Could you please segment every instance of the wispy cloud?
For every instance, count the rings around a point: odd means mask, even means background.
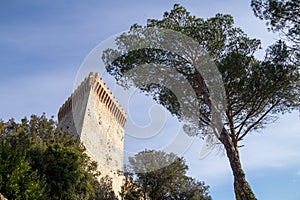
[[[119,0],[112,2],[94,1],[84,4],[80,1],[64,2],[49,2],[26,1],[26,3],[19,2],[17,6],[10,2],[1,1],[0,23],[1,27],[0,38],[0,65],[1,69],[0,80],[1,103],[0,108],[0,118],[7,119],[11,117],[20,118],[34,113],[39,114],[44,111],[50,115],[56,115],[59,107],[71,93],[78,68],[85,57],[96,45],[114,34],[127,30],[134,23],[145,24],[147,18],[161,18],[164,11],[169,11],[174,3],[170,1],[135,1],[131,3]],[[284,116],[280,122],[269,126],[262,134],[254,133],[245,139],[245,147],[241,149],[241,158],[247,174],[254,173],[258,170],[281,169],[300,163],[300,130],[298,112]],[[238,25],[253,37],[261,39],[265,47],[274,41],[274,36],[271,32],[267,32],[263,22],[255,18],[247,1],[183,1],[178,1],[187,8],[194,15],[205,18],[214,15],[218,12],[233,14]],[[219,185],[226,187],[232,194],[232,173],[226,156],[216,150],[203,160],[198,159],[202,141],[196,139],[184,156],[190,169],[188,174],[205,181],[214,188]],[[272,187],[272,194],[277,189]],[[223,191],[215,191],[221,195]],[[151,119],[147,116],[145,121]],[[300,176],[299,170],[296,175]]]
[[[45,111],[49,115],[55,115],[59,107],[65,100],[70,94],[72,90],[72,86],[74,77],[70,76],[66,76],[65,74],[71,75],[70,71],[66,70],[61,70],[59,71],[49,71],[46,73],[33,73],[22,78],[18,77],[9,79],[5,83],[0,85],[1,97],[2,102],[1,105],[1,114],[0,118],[7,119],[13,117],[17,119],[34,114],[40,114]]]
[[[298,120],[299,122],[298,113],[294,113],[285,116],[277,123],[270,126],[264,130],[264,133],[254,133],[246,138],[245,143],[245,147],[241,148],[240,152],[241,154],[241,158],[245,171],[250,174],[254,173],[258,170],[264,170],[278,168],[287,168],[300,162],[300,149],[299,144],[300,138]],[[190,167],[190,173],[196,176],[197,178],[207,180],[213,184],[218,185],[225,181],[226,182],[231,176],[231,170],[226,156],[223,151],[214,150],[209,156],[202,160],[198,160],[197,154],[198,156],[202,142],[197,140],[188,151],[186,155],[187,160]],[[300,171],[296,174],[300,175]]]
[[[294,113],[283,116],[281,118],[278,122],[274,124],[270,124],[262,133],[254,133],[248,137],[245,142],[246,146],[245,148],[241,150],[242,157],[246,167],[250,169],[256,169],[274,167],[285,167],[300,162],[300,149],[299,147],[300,135],[299,118],[298,113],[294,112]]]

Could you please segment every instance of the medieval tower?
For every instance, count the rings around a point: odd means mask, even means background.
[[[67,131],[77,135],[85,146],[87,153],[93,160],[97,161],[102,177],[107,175],[113,179],[113,189],[117,194],[120,190],[123,179],[119,172],[123,170],[123,161],[124,157],[123,153],[124,145],[124,128],[127,118],[125,111],[123,110],[106,85],[97,73],[90,73],[61,107],[59,110],[58,116],[59,126],[62,131]]]

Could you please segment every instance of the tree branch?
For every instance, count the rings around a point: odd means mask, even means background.
[[[262,116],[251,125],[247,128],[245,132],[238,138],[238,141],[240,141],[246,136],[249,131],[251,131],[251,129],[260,123],[266,116],[266,115],[272,111],[274,107],[278,105],[280,101],[281,100],[277,100]]]

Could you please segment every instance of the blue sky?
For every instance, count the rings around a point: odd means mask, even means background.
[[[0,1],[0,90],[1,94],[0,113],[0,118],[6,120],[12,117],[18,119],[31,114],[40,114],[45,111],[49,116],[56,115],[59,107],[72,92],[75,78],[81,64],[91,50],[101,42],[114,35],[127,30],[134,23],[144,24],[148,18],[161,18],[164,11],[168,11],[172,8],[174,3],[179,3],[186,7],[193,15],[206,18],[213,16],[217,13],[227,13],[233,15],[237,26],[241,27],[249,36],[261,39],[263,48],[265,48],[276,40],[277,35],[268,32],[264,23],[254,17],[250,5],[250,1],[230,0],[225,1],[217,0],[197,0],[175,1],[170,0],[160,1],[156,0],[152,1],[131,0],[123,1],[98,1],[94,0],[86,1],[67,0],[63,1],[41,1],[37,0],[19,1]],[[269,200],[284,199],[293,200],[300,199],[300,193],[298,189],[300,184],[300,138],[299,113],[293,113],[281,117],[278,121],[259,133],[252,133],[245,141],[245,146],[241,150],[242,161],[247,177],[259,199]],[[184,155],[190,168],[189,174],[209,184],[213,199],[220,200],[234,199],[231,172],[226,158],[221,151],[216,150],[204,159],[200,160],[197,155],[201,144],[201,140],[195,140]],[[150,120],[148,115],[131,116],[146,123]],[[145,105],[141,102],[133,102],[144,108],[153,104]],[[131,143],[129,138],[125,145],[128,149]],[[257,55],[262,56],[263,49]],[[148,112],[146,109],[140,113]],[[170,131],[166,125],[165,129]]]

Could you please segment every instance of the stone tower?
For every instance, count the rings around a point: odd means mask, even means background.
[[[124,145],[124,128],[127,118],[127,116],[125,112],[114,97],[106,85],[97,73],[90,73],[88,77],[82,82],[74,92],[61,107],[59,110],[58,116],[59,126],[62,131],[68,131],[78,136],[85,146],[88,155],[97,162],[102,176],[106,176],[107,175],[113,179],[113,189],[117,195],[120,190],[123,179],[119,172],[123,170],[123,161],[124,157],[123,153]]]

